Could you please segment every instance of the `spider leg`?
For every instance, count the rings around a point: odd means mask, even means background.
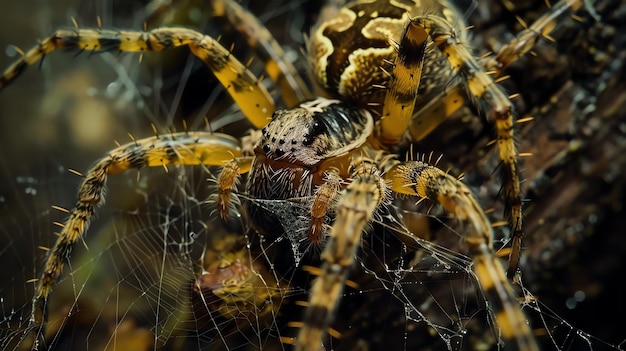
[[[59,48],[84,51],[155,52],[159,52],[172,47],[187,46],[191,52],[206,64],[229,93],[253,125],[258,128],[264,126],[270,119],[275,109],[273,101],[266,89],[254,75],[226,49],[215,40],[191,29],[173,27],[171,28],[160,28],[145,32],[119,31],[83,29],[67,30],[58,30],[50,36],[28,51],[18,60],[5,70],[0,79],[0,90],[12,81],[29,66],[43,59],[46,55]]]
[[[281,97],[288,107],[292,107],[303,101],[310,100],[313,95],[296,69],[289,61],[285,59],[286,55],[282,48],[269,31],[260,20],[246,9],[234,1],[230,0],[212,0],[210,3],[216,15],[221,16],[226,16],[230,22],[246,39],[249,45],[263,61],[265,65],[265,70],[271,79],[280,87],[281,93]]]
[[[387,185],[378,170],[365,162],[355,166],[352,176],[352,180],[338,201],[336,218],[329,234],[329,240],[321,256],[322,264],[322,273],[314,282],[310,292],[310,299],[304,315],[303,324],[296,341],[296,350],[318,351],[322,346],[320,342],[326,333],[331,323],[343,289],[349,269],[353,265],[357,249],[359,246],[363,231],[378,207],[384,201],[387,191]]]
[[[517,152],[514,141],[512,104],[509,99],[471,54],[467,50],[455,33],[454,27],[446,20],[437,16],[421,16],[412,19],[402,36],[392,77],[390,80],[383,111],[382,130],[383,143],[397,143],[406,129],[413,114],[425,46],[429,36],[432,40],[435,46],[444,54],[453,70],[462,77],[469,95],[476,101],[486,105],[491,117],[495,122],[499,155],[503,162],[504,184],[504,192],[507,203],[510,208],[514,237],[521,237],[522,223],[521,193],[517,162]],[[403,52],[405,46],[412,47],[405,44],[405,38],[411,38],[412,33],[417,39],[412,41],[418,43],[417,50],[411,50],[409,55]],[[415,63],[413,73],[403,67],[410,58]],[[464,100],[456,98],[454,106],[458,107]],[[411,88],[399,90],[396,94],[396,86]],[[406,83],[401,82],[402,77],[409,77]]]
[[[591,14],[599,20],[594,10],[586,0],[561,0],[544,13],[529,26],[522,22],[525,29],[519,33],[515,38],[501,48],[496,55],[485,63],[485,68],[496,76],[501,75],[502,71],[512,63],[530,51],[542,37],[550,41],[555,41],[550,36],[551,31],[556,27],[558,20],[565,15],[577,10],[584,5]]]
[[[229,21],[246,39],[249,45],[265,63],[265,71],[281,90],[281,97],[288,107],[292,107],[303,101],[309,100],[314,97],[310,90],[291,62],[285,59],[286,55],[282,48],[262,22],[247,9],[236,2],[231,0],[210,0],[210,5],[215,16],[225,16]],[[147,22],[154,23],[161,19],[172,5],[170,1],[154,0],[147,6],[149,10],[146,16]]]
[[[507,276],[512,277],[518,268],[523,236],[521,190],[516,159],[517,153],[514,143],[513,120],[512,106],[508,98],[494,82],[509,65],[530,51],[542,37],[554,41],[549,35],[556,26],[558,20],[584,6],[596,18],[594,10],[585,0],[561,0],[536,20],[532,25],[528,26],[506,45],[501,48],[495,56],[489,58],[478,64],[453,34],[449,38],[445,37],[446,32],[453,33],[452,27],[444,23],[435,23],[433,35],[441,37],[438,39],[432,38],[447,56],[453,68],[464,77],[465,85],[457,85],[445,90],[439,98],[433,99],[421,108],[410,122],[409,129],[413,140],[421,140],[449,116],[463,105],[465,101],[463,90],[468,91],[471,98],[477,101],[483,101],[496,124],[499,157],[504,163],[502,168],[504,181],[503,190],[511,217],[512,229],[512,247],[507,270]]]
[[[542,37],[550,41],[555,41],[549,35],[556,26],[556,22],[572,11],[576,11],[583,5],[596,18],[595,12],[590,8],[585,0],[561,0],[544,13],[529,26],[523,23],[525,29],[517,34],[515,38],[499,49],[497,54],[482,61],[483,70],[495,79],[500,77],[505,69],[511,64],[532,50]],[[449,116],[463,106],[465,98],[462,86],[456,85],[446,90],[438,97],[430,101],[419,109],[412,120],[409,129],[413,140],[421,140]]]
[[[536,342],[516,299],[514,292],[509,284],[502,265],[494,255],[492,243],[493,232],[491,224],[469,189],[460,181],[436,167],[421,161],[408,161],[393,166],[385,173],[385,177],[391,184],[391,188],[393,192],[427,198],[440,204],[444,209],[469,225],[465,238],[466,243],[472,256],[473,268],[483,292],[488,300],[493,306],[497,322],[505,342],[510,342],[520,350],[538,350]]]
[[[453,26],[441,17],[431,16],[424,16],[412,20],[418,22],[427,30],[435,45],[446,57],[451,68],[462,77],[462,81],[466,90],[477,106],[484,106],[488,116],[495,124],[497,144],[500,158],[503,164],[502,169],[504,182],[503,187],[504,196],[511,215],[512,231],[515,237],[522,237],[522,210],[521,191],[519,173],[517,162],[518,153],[515,145],[514,134],[514,123],[513,106],[508,96],[484,70],[482,66],[466,48],[456,35]]]
[[[33,302],[31,321],[37,328],[37,338],[32,349],[37,349],[44,334],[44,324],[46,320],[46,303],[49,295],[62,272],[66,261],[70,258],[74,245],[84,234],[96,209],[104,200],[104,193],[107,177],[127,170],[172,165],[210,165],[223,166],[225,162],[234,158],[242,158],[240,169],[248,170],[251,160],[241,156],[241,150],[237,140],[227,135],[204,132],[184,132],[163,136],[157,136],[135,141],[114,149],[92,166],[85,176],[79,190],[75,206],[69,213],[69,217],[64,224],[57,240],[46,258],[45,267],[38,280],[37,287]]]
[[[241,138],[242,157],[235,158],[225,163],[221,170],[217,180],[218,187],[218,191],[214,198],[217,205],[217,211],[219,216],[227,223],[230,219],[231,213],[234,213],[236,209],[235,207],[240,204],[239,199],[233,193],[239,184],[240,180],[239,175],[246,173],[251,169],[254,152],[254,148],[261,133],[252,131],[250,134]]]
[[[324,235],[325,218],[341,188],[342,180],[337,171],[330,171],[325,174],[324,183],[316,189],[310,213],[311,217],[308,230],[308,237],[311,244],[316,247],[320,245]]]
[[[233,204],[232,192],[237,186],[239,182],[239,174],[243,173],[240,168],[239,162],[235,159],[234,159],[227,162],[222,169],[218,177],[218,191],[217,198],[218,214],[224,221],[228,222],[230,218],[231,208]]]
[[[533,24],[522,31],[511,41],[506,45],[501,48],[496,56],[486,61],[485,66],[488,71],[492,72],[493,77],[497,77],[501,75],[502,71],[513,62],[528,52],[534,47],[541,37],[554,41],[549,35],[552,30],[556,25],[556,21],[566,14],[570,14],[568,10],[574,11],[585,5],[587,9],[594,17],[595,13],[584,0],[561,0],[536,20]],[[504,190],[506,198],[514,201],[510,203],[514,228],[512,238],[511,252],[509,256],[509,260],[507,270],[507,276],[512,277],[517,271],[520,258],[523,236],[522,225],[521,200],[518,205],[516,198],[520,193],[519,185],[511,187],[505,184]],[[508,170],[504,166],[505,177],[508,177]],[[498,137],[498,143],[500,143],[500,137]]]
[[[384,144],[397,144],[406,131],[413,113],[417,97],[422,68],[428,37],[426,29],[417,22],[411,20],[405,27],[398,45],[397,54],[392,74],[387,85],[381,123],[381,139]]]

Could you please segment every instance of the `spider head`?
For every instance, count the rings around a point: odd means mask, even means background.
[[[293,109],[275,111],[272,121],[262,130],[262,138],[259,145],[266,157],[270,159],[311,166],[332,157],[340,156],[358,148],[364,143],[373,130],[373,120],[370,113],[350,103],[322,98],[317,99],[302,103]]]

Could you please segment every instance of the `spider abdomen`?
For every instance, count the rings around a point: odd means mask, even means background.
[[[336,18],[323,22],[313,32],[309,49],[312,58],[313,75],[319,85],[331,96],[339,96],[376,110],[376,106],[382,105],[386,92],[384,88],[388,82],[397,51],[396,47],[401,38],[403,30],[412,18],[427,15],[435,15],[445,18],[457,28],[464,28],[462,14],[448,2],[432,0],[428,1],[399,2],[381,1],[376,2],[358,1],[341,8]],[[453,74],[441,53],[429,44],[426,53],[430,64],[423,69],[420,95],[424,96],[433,91],[438,91],[449,81]]]

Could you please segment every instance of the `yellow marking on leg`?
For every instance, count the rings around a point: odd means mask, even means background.
[[[409,131],[413,140],[419,141],[427,136],[438,126],[456,111],[460,109],[465,104],[466,98],[466,94],[461,86],[458,85],[450,89],[446,89],[438,96],[436,96],[425,105],[420,107],[420,109],[410,121]]]
[[[249,120],[257,129],[268,123],[275,109],[273,101],[266,89],[254,75],[226,49],[215,40],[210,37],[187,28],[172,27],[155,29],[147,32],[119,31],[81,29],[71,30],[58,30],[26,53],[6,70],[0,78],[0,90],[12,81],[29,66],[42,59],[51,52],[60,48],[89,51],[152,52],[160,52],[171,47],[188,46],[191,52],[200,59],[209,67],[220,82],[227,90]]]
[[[218,211],[219,215],[223,220],[228,221],[230,217],[231,205],[231,193],[236,187],[238,183],[240,171],[238,164],[235,160],[231,160],[223,167],[218,178]]]
[[[341,188],[341,178],[336,171],[330,172],[324,177],[324,183],[317,188],[310,213],[311,215],[311,219],[309,223],[308,236],[310,243],[314,246],[319,246],[323,238],[324,230],[324,220],[332,204],[333,200]]]
[[[523,350],[538,350],[534,338],[505,275],[502,265],[496,259],[492,249],[493,231],[488,219],[469,189],[459,180],[439,169],[420,161],[408,161],[396,165],[390,168],[384,176],[391,184],[392,190],[396,192],[430,199],[442,205],[444,209],[469,225],[464,238],[473,258],[473,268],[484,293],[492,304],[500,326],[504,332],[502,337],[515,343],[516,347]],[[514,335],[508,332],[515,330]]]
[[[538,18],[533,24],[522,31],[512,40],[508,44],[503,46],[495,57],[487,62],[486,66],[489,71],[497,71],[499,76],[505,68],[522,56],[531,51],[541,37],[545,38],[550,41],[554,40],[549,35],[556,26],[557,21],[572,11],[578,10],[586,0],[561,0]],[[592,16],[597,16],[591,8],[587,7]]]
[[[391,187],[394,192],[416,196],[433,200],[443,206],[445,210],[454,215],[460,220],[468,222],[476,233],[481,236],[483,241],[491,245],[491,239],[492,227],[482,208],[478,204],[468,187],[459,180],[436,167],[421,161],[408,161],[394,166],[385,174],[385,178],[391,182]]]
[[[505,209],[510,215],[514,249],[521,248],[522,229],[522,207],[520,182],[517,164],[517,152],[514,141],[514,120],[511,101],[490,75],[486,74],[482,67],[457,38],[453,28],[445,19],[434,16],[426,16],[416,19],[426,28],[434,43],[446,57],[452,69],[462,76],[465,88],[478,106],[485,105],[484,110],[488,111],[487,116],[490,120],[494,121],[497,137],[498,154],[503,163],[502,169],[504,182],[503,191],[507,208]],[[511,256],[510,267],[517,266],[519,252],[514,251]]]
[[[299,103],[313,98],[313,95],[293,65],[285,59],[286,55],[282,48],[274,38],[266,27],[251,13],[246,9],[234,1],[230,0],[212,0],[211,4],[217,16],[221,16],[225,15],[241,34],[245,36],[248,42],[248,45],[254,49],[265,64],[265,70],[269,76],[281,88],[281,97],[288,107],[293,107]]]
[[[108,159],[103,160],[107,174],[117,174],[130,169],[168,165],[210,165],[223,166],[226,161],[242,156],[238,141],[229,135],[205,132],[183,132],[164,136],[152,137],[132,142],[117,148],[109,153]]]
[[[502,265],[493,254],[493,250],[485,245],[479,245],[474,249],[473,256],[474,271],[477,276],[482,290],[488,301],[496,301],[491,305],[499,328],[505,343],[514,343],[516,349],[533,351],[538,349],[533,333],[527,321],[526,317],[520,308],[514,292],[509,284]]]
[[[296,350],[305,351],[319,351],[322,346],[320,342],[326,334],[332,320],[340,299],[349,269],[354,262],[356,254],[365,225],[369,222],[379,204],[383,201],[386,193],[386,183],[377,172],[362,170],[369,165],[362,164],[353,174],[353,182],[347,187],[345,195],[339,199],[336,218],[330,232],[330,239],[321,256],[322,262],[322,275],[314,281],[310,294],[309,305],[306,310],[302,326],[296,341]]]
[[[107,177],[131,169],[160,166],[169,164],[190,165],[211,165],[222,166],[227,161],[235,157],[241,157],[241,152],[237,140],[227,135],[204,132],[187,132],[158,137],[152,137],[132,142],[117,148],[101,159],[87,172],[79,189],[75,206],[69,213],[69,218],[61,225],[62,229],[57,240],[47,256],[44,269],[40,276],[35,296],[33,300],[32,323],[40,327],[38,333],[44,333],[43,327],[46,317],[45,308],[49,294],[62,272],[65,264],[69,260],[75,243],[85,232],[98,206],[103,202],[104,193]]]
[[[391,77],[388,83],[383,109],[381,125],[382,130],[381,139],[384,144],[397,144],[406,131],[412,116],[418,94],[418,90],[422,71],[422,66],[428,38],[428,34],[423,26],[411,20],[405,28],[400,39],[397,55]]]
[[[512,229],[512,248],[506,275],[512,277],[515,273],[518,266],[523,237],[522,226],[522,215],[521,192],[518,171],[516,163],[517,152],[515,148],[513,137],[513,120],[510,108],[502,107],[495,110],[496,128],[498,132],[497,138],[500,157],[504,164],[503,168],[505,183],[503,188],[507,204],[510,208]],[[575,11],[583,5],[583,1],[577,0],[562,0],[545,13],[529,27],[518,34],[516,38],[500,49],[496,57],[485,62],[485,67],[497,76],[511,63],[531,50],[541,36],[551,41],[549,34],[556,25],[557,20],[570,10]],[[596,15],[594,11],[585,4],[592,15]],[[500,96],[496,100],[507,101]]]

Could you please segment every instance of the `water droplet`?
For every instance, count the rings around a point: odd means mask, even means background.
[[[585,292],[580,290],[579,290],[574,293],[574,298],[576,301],[577,302],[581,302],[585,300],[586,296]]]
[[[113,82],[112,82],[107,86],[106,91],[107,96],[117,96],[119,95],[122,88],[120,83],[119,83],[115,81]]]
[[[570,309],[575,309],[577,304],[576,300],[575,299],[570,297],[570,298],[567,299],[565,303],[567,308]]]
[[[5,48],[5,53],[7,56],[12,58],[17,56],[18,55],[18,51],[14,45],[7,45]]]

